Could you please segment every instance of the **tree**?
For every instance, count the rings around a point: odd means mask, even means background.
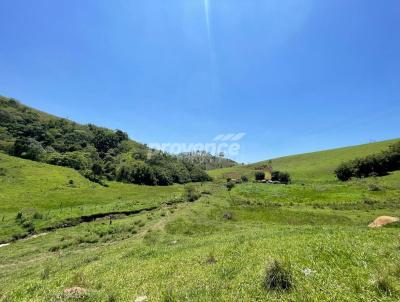
[[[256,173],[255,171],[255,179],[256,181],[260,181],[265,179],[265,172],[261,171],[257,171]]]
[[[160,167],[157,167],[153,168],[155,179],[156,177],[157,185],[164,186],[172,185],[173,183],[173,178],[171,174],[170,170]]]
[[[40,161],[39,160],[43,159],[44,155],[45,155],[45,151],[43,147],[39,142],[32,138],[21,137],[23,138],[19,138],[15,141],[14,146],[12,151],[13,155],[27,159]]]
[[[354,175],[354,169],[352,164],[350,163],[342,163],[335,171],[336,176],[339,180],[343,181],[347,181],[351,179]]]
[[[242,176],[241,177],[242,182],[248,182],[248,180],[249,180],[247,176],[244,175]]]
[[[284,184],[287,184],[291,182],[291,177],[289,173],[285,172],[281,172],[279,177],[279,181]]]
[[[273,171],[271,175],[271,180],[274,181],[278,181],[282,183],[287,184],[291,182],[291,177],[289,173],[285,172],[277,171]]]

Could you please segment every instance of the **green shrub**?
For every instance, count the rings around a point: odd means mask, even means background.
[[[278,181],[284,184],[287,184],[291,182],[291,177],[289,173],[285,172],[277,171],[273,171],[271,174],[271,180],[274,181]]]
[[[249,180],[247,176],[244,175],[242,176],[241,177],[242,182],[248,182]]]
[[[23,221],[21,226],[28,232],[30,233],[34,232],[35,229],[32,221],[30,220],[26,220],[24,221]]]
[[[43,219],[43,214],[42,214],[39,212],[35,211],[32,216],[32,218],[38,220]]]
[[[12,151],[13,155],[27,159],[40,161],[41,160],[42,160],[45,154],[45,151],[41,143],[36,140],[36,139],[28,137],[21,137],[23,138],[19,138],[15,141],[14,146]]]
[[[19,211],[16,216],[15,219],[17,221],[21,221],[23,217],[23,213],[20,211]]]
[[[188,201],[189,202],[193,202],[200,198],[201,197],[201,193],[199,192],[195,186],[190,184],[191,185],[186,185],[184,189],[184,200]]]
[[[335,171],[336,176],[339,180],[343,181],[347,181],[351,179],[354,175],[354,169],[351,163],[342,163]]]
[[[235,187],[235,183],[232,181],[231,181],[227,183],[226,186],[228,191],[230,191]]]
[[[255,171],[255,179],[256,181],[260,181],[265,179],[265,172],[261,171],[257,171],[256,173]]]
[[[335,171],[337,178],[342,181],[346,181],[354,177],[361,178],[375,176],[383,176],[388,174],[388,172],[394,171],[400,169],[400,142],[390,145],[389,149],[380,153],[368,156],[364,158],[358,158],[348,162],[342,163]]]

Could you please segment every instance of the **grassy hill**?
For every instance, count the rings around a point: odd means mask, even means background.
[[[400,246],[398,226],[370,229],[367,225],[379,215],[400,216],[400,171],[376,178],[358,179],[343,183],[336,180],[332,174],[333,168],[342,161],[376,152],[387,147],[391,141],[293,156],[272,160],[274,168],[289,171],[296,182],[289,185],[271,185],[249,182],[236,185],[231,191],[227,191],[224,178],[228,175],[252,174],[266,162],[211,171],[216,181],[194,185],[194,189],[201,193],[200,198],[194,202],[167,204],[162,202],[181,194],[183,186],[153,187],[108,182],[109,188],[90,182],[74,170],[15,158],[0,154],[0,182],[1,212],[7,213],[0,226],[3,238],[8,238],[11,230],[21,227],[16,218],[20,210],[31,215],[33,222],[38,229],[77,215],[146,207],[156,205],[155,210],[127,215],[119,215],[110,223],[108,217],[53,230],[0,247],[0,301],[134,301],[141,296],[147,296],[148,301],[397,301],[400,297]],[[292,287],[288,290],[270,290],[265,285],[270,265],[278,260],[289,276]],[[33,219],[35,210],[45,215],[39,219]]]
[[[296,183],[306,182],[335,181],[334,170],[343,162],[357,158],[377,153],[388,148],[392,144],[400,140],[398,139],[379,142],[323,151],[302,154],[272,159],[271,161],[273,169],[289,172],[292,176],[292,180]],[[226,179],[227,177],[238,178],[242,175],[247,175],[254,180],[254,173],[259,170],[264,170],[269,161],[263,161],[256,163],[242,166],[238,166],[222,169],[213,170],[208,172],[212,177]]]
[[[14,157],[0,153],[0,217],[1,221],[0,242],[9,239],[13,236],[21,236],[27,233],[26,229],[16,222],[16,217],[19,211],[32,223],[36,230],[62,223],[65,219],[79,217],[83,215],[141,209],[157,206],[164,202],[171,201],[180,196],[182,189],[179,185],[163,187],[146,186],[113,182],[107,182],[108,188],[92,182],[71,168],[60,167]],[[33,216],[42,218],[34,220]]]

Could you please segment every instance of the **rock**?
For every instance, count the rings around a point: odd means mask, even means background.
[[[381,216],[377,218],[370,224],[368,226],[372,228],[378,228],[388,224],[396,222],[400,220],[398,217],[385,216]]]
[[[146,296],[141,296],[137,297],[134,301],[135,302],[144,302],[148,301],[148,297]]]
[[[66,288],[64,291],[64,296],[69,299],[80,299],[86,296],[87,295],[87,291],[85,288],[79,287],[73,287],[71,288]]]

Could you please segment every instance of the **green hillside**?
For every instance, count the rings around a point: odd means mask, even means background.
[[[225,176],[251,175],[268,162],[209,171],[216,178],[214,182],[193,184],[192,191],[199,193],[197,201],[190,202],[180,199],[184,186],[143,186],[106,181],[107,187],[88,181],[73,169],[54,166],[0,154],[0,181],[1,213],[5,213],[0,225],[1,237],[5,242],[15,234],[29,233],[27,221],[34,225],[33,236],[0,246],[0,301],[134,301],[146,295],[148,301],[333,301],[398,301],[400,297],[400,248],[398,223],[377,229],[369,229],[367,225],[380,215],[400,216],[400,170],[385,176],[339,182],[332,174],[333,168],[342,161],[381,151],[394,141],[385,142],[293,156],[272,160],[274,168],[289,171],[295,182],[288,185],[269,185],[250,181],[236,184],[229,192],[225,186]],[[112,221],[107,217],[89,221],[77,221],[76,225],[65,227],[60,223],[84,215],[152,208],[152,211],[136,212],[131,215],[115,215]],[[277,261],[291,284],[290,288],[269,288],[266,282],[283,271],[271,266]],[[53,230],[47,228],[55,225],[60,227]],[[19,211],[25,219],[19,219]]]
[[[22,212],[33,224],[36,230],[58,224],[67,219],[91,214],[113,212],[146,208],[157,206],[164,202],[172,201],[176,198],[180,197],[181,187],[177,185],[164,187],[146,186],[113,182],[107,182],[108,188],[90,181],[73,169],[50,165],[13,157],[0,153],[0,219],[2,219],[2,226],[0,230],[0,242],[10,239],[13,235],[19,236],[27,233],[26,229],[16,222],[15,218],[18,212]],[[43,216],[39,219],[32,219],[36,212],[36,216]]]
[[[392,144],[400,140],[398,139],[384,141],[349,147],[317,152],[309,153],[278,158],[271,160],[272,166],[274,170],[280,170],[288,172],[292,175],[292,179],[295,183],[308,182],[331,181],[336,181],[334,171],[342,162],[377,153],[388,148]],[[212,177],[221,178],[240,178],[241,175],[246,175],[254,179],[254,173],[259,170],[265,170],[268,164],[268,160],[244,166],[237,166],[229,168],[210,171],[208,172]]]
[[[6,153],[14,156],[60,166],[73,168],[92,181],[102,184],[104,180],[112,180],[129,183],[152,185],[171,185],[175,183],[182,183],[205,181],[210,180],[208,175],[197,164],[187,161],[183,161],[176,157],[163,152],[151,149],[145,145],[129,139],[128,134],[120,130],[113,130],[100,127],[91,124],[83,125],[39,111],[24,105],[16,100],[0,96],[0,149]]]

